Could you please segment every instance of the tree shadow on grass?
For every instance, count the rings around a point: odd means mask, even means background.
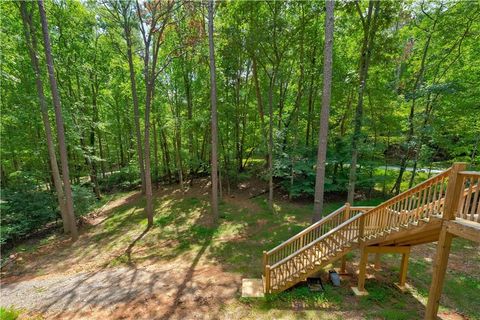
[[[211,233],[203,240],[203,244],[193,260],[184,277],[182,283],[178,287],[175,295],[174,300],[171,306],[162,317],[164,319],[170,319],[174,315],[178,305],[180,304],[186,288],[187,288],[187,284],[191,282],[192,280],[195,269],[199,262],[201,258],[204,254],[211,243],[213,237],[213,233]]]

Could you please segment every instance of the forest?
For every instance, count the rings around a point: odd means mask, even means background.
[[[331,210],[330,203],[377,203],[407,190],[458,162],[467,162],[471,171],[480,167],[480,3],[476,1],[413,0],[303,1],[50,0],[1,2],[1,95],[0,136],[1,214],[0,237],[2,264],[8,260],[8,253],[29,239],[63,231],[73,242],[80,238],[91,214],[120,197],[138,191],[142,196],[140,220],[147,229],[165,223],[157,213],[163,202],[162,191],[171,188],[186,196],[199,185],[205,186],[205,208],[212,225],[222,225],[226,215],[225,206],[248,188],[253,188],[247,199],[261,203],[268,215],[277,219],[283,205],[305,205],[304,222],[316,222]]]

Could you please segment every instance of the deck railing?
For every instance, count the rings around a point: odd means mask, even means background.
[[[459,173],[461,181],[462,187],[464,191],[460,200],[458,209],[456,212],[456,217],[472,221],[480,222],[480,172],[473,172],[463,171]]]

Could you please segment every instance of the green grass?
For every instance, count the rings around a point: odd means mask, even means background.
[[[0,320],[16,320],[22,313],[22,311],[13,307],[9,307],[5,308],[6,307],[0,307]]]

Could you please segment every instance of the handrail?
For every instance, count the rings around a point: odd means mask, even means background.
[[[440,178],[448,177],[449,174],[451,170],[451,167],[443,172],[428,179],[419,184],[414,187],[403,192],[387,200],[376,207],[374,208],[376,209],[380,207],[388,206],[390,204],[404,198],[405,197],[420,190],[426,185],[431,183],[436,180]]]
[[[460,170],[459,175],[466,176],[471,176],[480,177],[480,172],[476,171],[461,171]]]
[[[287,245],[294,240],[298,238],[312,230],[326,223],[328,220],[342,212],[346,207],[344,204],[343,206],[334,211],[326,216],[320,220],[312,224],[303,230],[291,237],[267,252],[267,254],[270,254],[282,248]]]
[[[276,263],[269,268],[273,269],[293,258],[299,254],[303,251],[308,249],[312,247],[319,242],[341,229],[345,226],[358,219],[362,216],[366,214],[367,213],[361,213],[351,218],[339,225],[335,228],[329,231],[314,241],[310,243],[301,249],[293,253],[287,257]]]
[[[311,225],[297,234],[288,239],[267,252],[264,252],[263,261],[264,267],[267,265],[272,265],[283,259],[293,253],[301,249],[305,246],[340,224],[352,216],[356,215],[360,212],[369,210],[374,207],[351,207],[347,204],[334,211],[319,221]]]

